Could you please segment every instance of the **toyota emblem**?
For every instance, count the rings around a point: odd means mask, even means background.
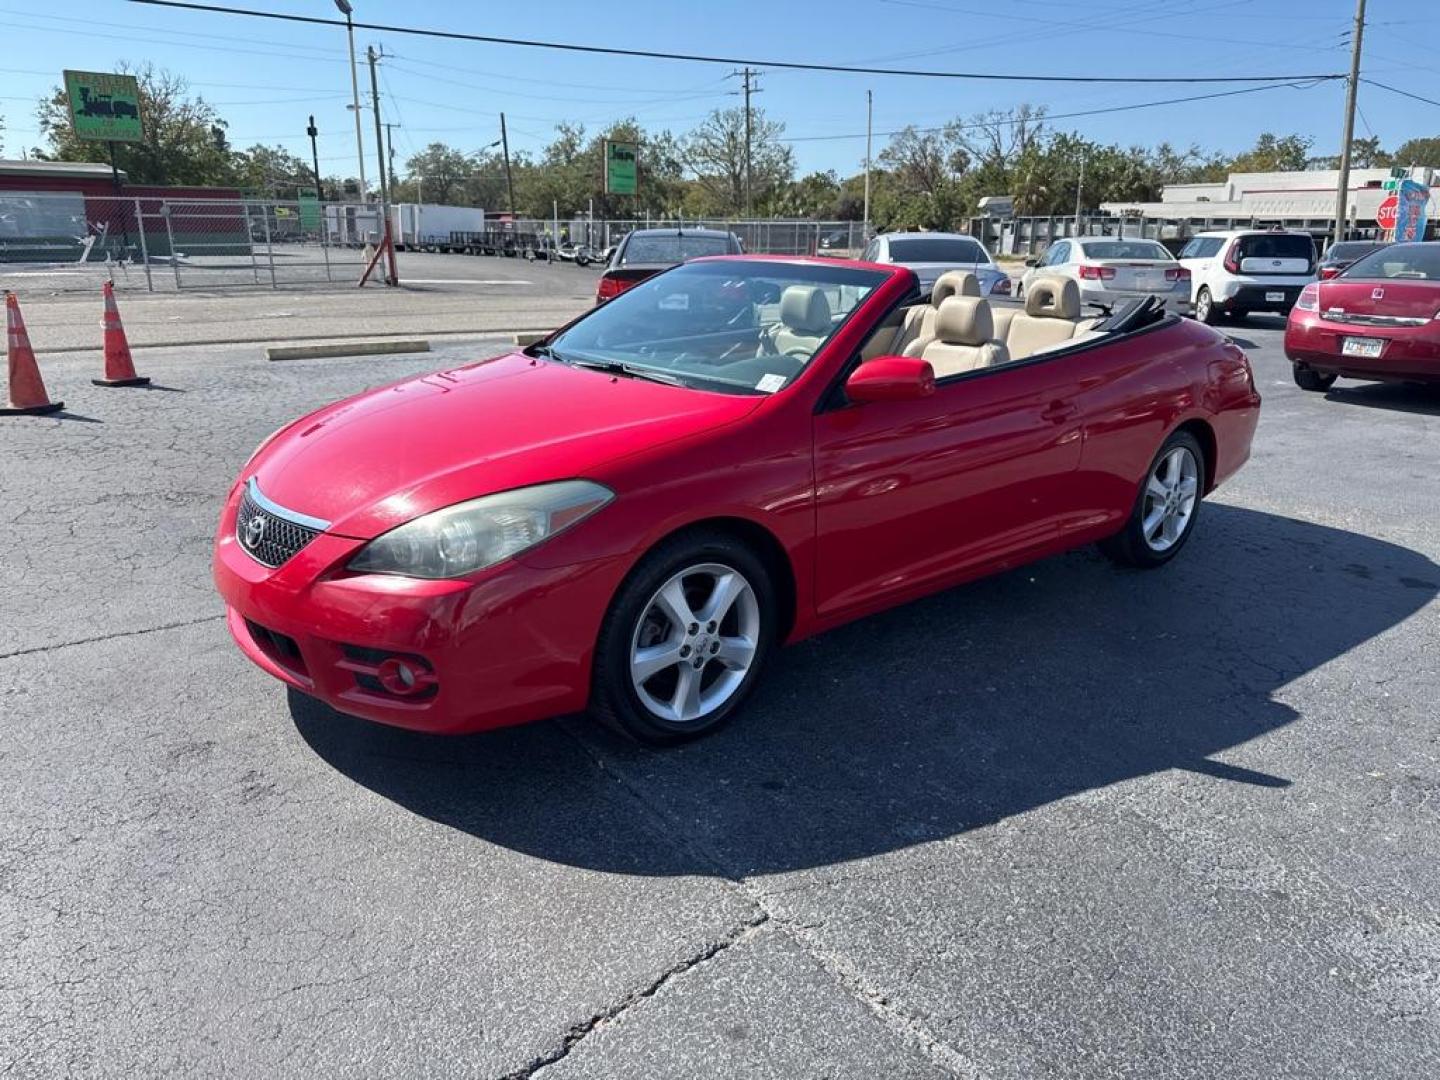
[[[1377,287],[1372,290],[1371,298],[1375,300],[1379,300],[1384,298],[1385,291],[1383,287]]]
[[[243,539],[244,546],[253,551],[262,541],[265,530],[265,521],[261,516],[255,515],[250,518],[245,525]]]

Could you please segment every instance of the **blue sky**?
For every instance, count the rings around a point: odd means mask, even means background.
[[[530,4],[451,0],[353,0],[357,19],[510,36],[764,58],[994,72],[1245,75],[1342,71],[1354,0],[1111,0],[1010,2],[981,0],[743,0],[713,3],[553,0]],[[41,10],[32,0],[0,0],[0,105],[7,158],[38,141],[32,101],[58,82],[62,67],[109,71],[117,60],[149,61],[184,75],[229,120],[232,144],[278,143],[307,157],[306,115],[317,116],[323,171],[355,173],[347,55],[343,30],[133,5],[117,0],[82,0]],[[359,31],[356,45],[383,44],[386,118],[403,124],[395,133],[397,160],[435,139],[472,151],[498,138],[498,111],[506,111],[513,149],[538,150],[561,119],[596,125],[632,113],[645,124],[684,132],[713,108],[737,105],[738,82],[723,65],[581,55]],[[761,75],[755,104],[786,124],[799,168],[853,172],[864,158],[865,89],[874,90],[876,132],[1030,102],[1066,112],[1182,96],[1225,87],[1087,86],[971,82],[770,70]],[[1332,153],[1338,144],[1343,90],[1339,82],[1308,89],[1277,89],[1246,96],[1057,122],[1099,141],[1190,144],[1226,151],[1245,149],[1263,130],[1311,135],[1318,153]],[[1440,6],[1399,0],[1371,0],[1364,74],[1426,97],[1440,98]],[[1358,135],[1377,134],[1390,148],[1412,136],[1440,135],[1440,108],[1361,85]],[[234,0],[240,6],[329,17],[337,14],[330,0]],[[373,123],[366,113],[367,165]]]

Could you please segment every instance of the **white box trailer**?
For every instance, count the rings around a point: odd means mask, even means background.
[[[332,204],[323,206],[327,242],[334,246],[362,247],[366,244],[378,244],[381,234],[381,215],[379,209],[359,204]]]
[[[454,233],[478,233],[484,230],[485,212],[481,208],[451,206],[435,204],[403,203],[392,205],[392,227],[397,248],[430,248],[445,250],[459,247],[451,240]]]

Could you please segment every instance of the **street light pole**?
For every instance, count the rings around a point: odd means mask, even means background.
[[[861,238],[862,244],[867,243],[870,224],[871,181],[872,159],[873,96],[872,90],[867,90],[867,123],[862,233]]]
[[[1351,163],[1351,145],[1353,136],[1365,14],[1366,0],[1357,0],[1352,46],[1352,59],[1347,91],[1339,165],[1334,239],[1337,243],[1345,238],[1348,209],[1348,188]]]
[[[348,0],[335,0],[336,6],[346,18],[352,81],[352,108],[354,113],[357,157],[359,171],[360,199],[363,204],[367,200],[367,187],[364,157],[360,102],[358,83],[358,73],[353,26],[353,8]]]
[[[324,202],[324,191],[318,161],[318,147],[317,140],[318,132],[313,115],[310,115],[306,132],[312,144],[312,160],[315,179],[317,196],[320,200]]]

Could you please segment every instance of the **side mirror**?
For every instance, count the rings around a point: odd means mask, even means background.
[[[1024,265],[1031,268],[1038,267],[1040,263],[1038,258],[1032,257],[1024,260]]]
[[[845,388],[848,399],[858,403],[916,400],[934,393],[935,378],[932,366],[921,358],[891,355],[874,358],[859,365],[846,381]]]

